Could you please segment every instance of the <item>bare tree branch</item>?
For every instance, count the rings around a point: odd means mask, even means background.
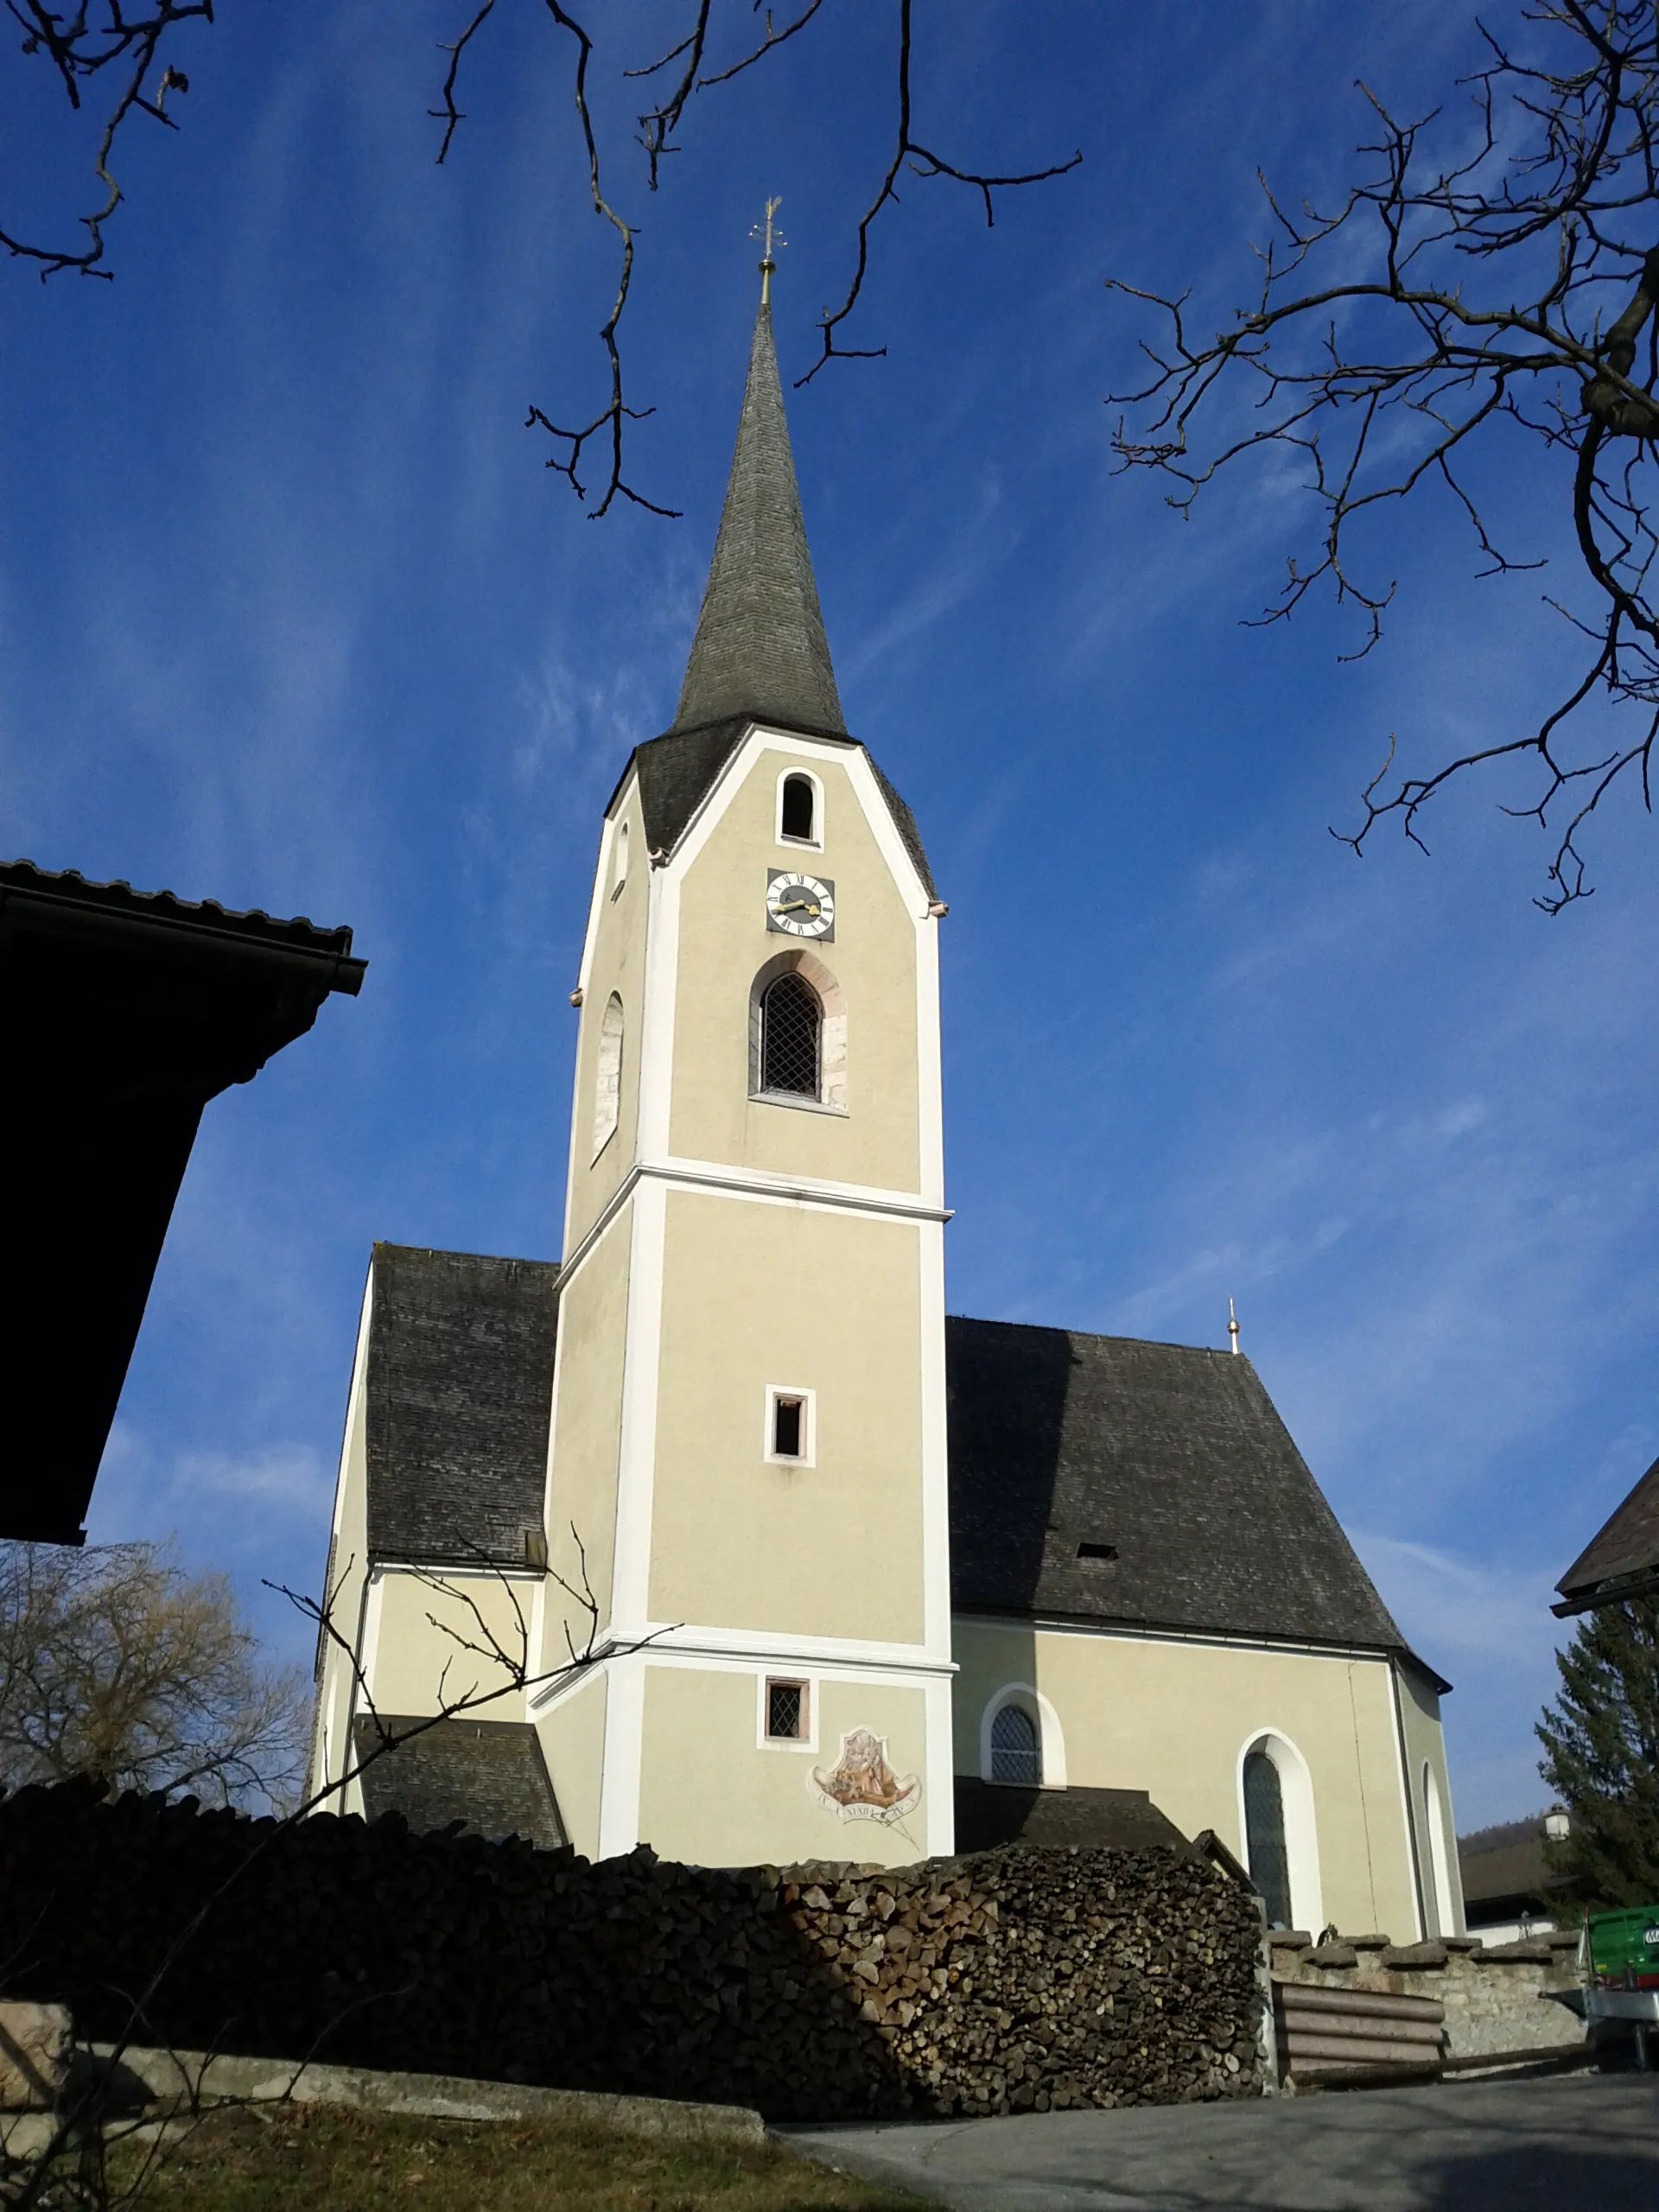
[[[893,152],[878,191],[858,224],[855,269],[846,296],[837,310],[826,309],[820,323],[823,351],[810,370],[797,381],[796,389],[810,382],[827,362],[835,358],[879,358],[887,348],[842,348],[835,343],[836,330],[851,315],[861,292],[868,265],[868,240],[871,226],[886,204],[899,202],[894,182],[906,161],[918,176],[945,175],[978,188],[982,194],[988,227],[994,226],[993,190],[1028,185],[1064,174],[1082,162],[1080,149],[1065,162],[1035,172],[1002,176],[982,175],[950,165],[912,137],[912,101],[910,80],[912,0],[899,0],[899,33],[897,66],[898,120]]]
[[[68,11],[48,8],[41,0],[3,0],[4,10],[23,30],[22,54],[49,61],[73,109],[83,107],[83,88],[110,70],[117,86],[97,142],[92,168],[104,194],[101,206],[79,219],[88,240],[79,251],[42,245],[0,225],[0,244],[11,256],[36,262],[41,279],[67,270],[107,278],[111,273],[99,266],[105,252],[104,228],[121,202],[123,192],[111,166],[117,137],[131,114],[140,111],[169,128],[179,127],[165,111],[168,92],[187,93],[189,79],[169,63],[161,62],[159,48],[179,25],[192,19],[213,22],[214,0],[152,0],[149,13],[129,16],[124,0],[105,0],[94,21],[95,0],[80,0]]]
[[[1471,530],[1487,576],[1542,567],[1498,545],[1482,511],[1477,470],[1498,460],[1497,439],[1518,436],[1542,449],[1541,498],[1560,499],[1598,605],[1592,620],[1566,613],[1592,646],[1586,670],[1531,730],[1472,749],[1427,775],[1399,775],[1394,750],[1363,795],[1360,827],[1342,838],[1357,852],[1389,815],[1421,846],[1421,810],[1455,777],[1502,760],[1536,764],[1535,799],[1503,810],[1551,829],[1556,840],[1541,906],[1554,912],[1589,893],[1579,833],[1614,786],[1638,769],[1644,804],[1659,716],[1659,611],[1649,591],[1656,537],[1653,470],[1659,451],[1659,13],[1649,0],[1532,0],[1519,10],[1526,52],[1482,26],[1487,60],[1467,82],[1474,110],[1473,136],[1431,114],[1402,121],[1362,84],[1379,132],[1359,149],[1376,164],[1331,211],[1288,212],[1263,183],[1272,226],[1255,302],[1211,339],[1191,332],[1187,300],[1111,279],[1108,287],[1160,311],[1166,336],[1142,347],[1151,372],[1138,389],[1120,394],[1114,444],[1122,467],[1150,469],[1173,481],[1169,504],[1182,513],[1230,464],[1281,450],[1300,458],[1321,523],[1313,550],[1290,557],[1283,586],[1259,620],[1284,620],[1320,585],[1360,619],[1355,658],[1376,645],[1395,582],[1370,566],[1363,525],[1437,483]],[[1638,710],[1638,734],[1611,748],[1580,713],[1595,700]]]

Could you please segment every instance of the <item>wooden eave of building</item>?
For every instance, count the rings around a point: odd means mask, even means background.
[[[1659,1460],[1646,1471],[1556,1585],[1560,1599],[1550,1608],[1556,1617],[1567,1617],[1598,1606],[1659,1595]]]
[[[352,955],[352,932],[108,884],[20,861],[0,863],[0,1031],[7,1072],[0,1091],[0,1139],[5,1173],[5,1236],[0,1319],[7,1374],[4,1459],[0,1478],[0,1537],[77,1544],[175,1203],[206,1102],[232,1084],[249,1081],[272,1055],[308,1029],[331,992],[359,993],[367,963]]]

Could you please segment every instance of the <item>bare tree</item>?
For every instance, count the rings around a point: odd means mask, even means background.
[[[548,433],[559,448],[547,462],[585,502],[590,487],[582,476],[589,448],[601,455],[592,517],[603,517],[619,497],[666,517],[677,512],[644,494],[624,478],[625,426],[654,411],[627,403],[619,332],[632,285],[637,227],[607,181],[618,148],[604,146],[590,97],[589,68],[597,46],[587,23],[597,23],[606,41],[628,32],[625,11],[582,8],[585,22],[558,0],[464,0],[467,14],[439,51],[448,56],[432,116],[440,126],[435,159],[447,161],[465,115],[458,99],[463,69],[476,41],[524,7],[547,22],[551,66],[565,70],[585,155],[590,209],[614,232],[618,255],[615,291],[598,333],[605,359],[605,392],[597,411],[567,429],[539,405],[531,406],[525,424]],[[102,71],[111,71],[116,89],[98,130],[93,165],[100,194],[96,210],[80,219],[89,241],[78,249],[28,239],[0,226],[0,245],[34,263],[43,277],[67,270],[105,277],[104,228],[124,197],[111,167],[117,134],[137,112],[176,128],[165,104],[168,91],[186,92],[189,80],[168,59],[190,19],[213,20],[213,0],[148,0],[143,14],[129,14],[130,0],[82,0],[67,15],[48,10],[39,0],[3,0],[26,32],[24,51],[51,68],[73,107],[81,108],[84,87]],[[764,35],[755,35],[756,1],[686,0],[686,34],[659,57],[630,67],[615,56],[622,79],[647,79],[681,63],[659,104],[639,113],[637,147],[644,150],[644,188],[658,190],[666,157],[681,150],[676,136],[697,94],[727,85],[801,33],[819,14],[823,0],[810,0],[780,29],[766,11]],[[874,358],[887,348],[842,346],[836,337],[859,301],[868,269],[871,227],[886,207],[897,205],[900,171],[965,183],[981,198],[988,226],[995,222],[994,193],[1057,176],[1077,164],[1082,154],[1022,174],[991,175],[958,166],[918,137],[912,89],[912,0],[893,0],[892,76],[871,89],[873,98],[891,97],[895,112],[892,153],[878,186],[857,225],[853,272],[840,306],[822,314],[823,353],[802,384],[831,359]]]
[[[585,1546],[573,1523],[579,1583],[551,1569],[548,1579],[572,1602],[563,1627],[563,1656],[549,1663],[533,1649],[531,1621],[513,1579],[487,1554],[456,1539],[457,1551],[474,1556],[506,1597],[508,1619],[494,1624],[468,1589],[424,1570],[414,1577],[436,1597],[459,1605],[460,1623],[429,1611],[427,1622],[449,1648],[428,1714],[393,1721],[379,1713],[357,1647],[336,1618],[337,1600],[352,1579],[354,1562],[348,1560],[316,1599],[275,1583],[265,1586],[288,1599],[317,1630],[321,1649],[339,1651],[353,1679],[354,1714],[367,1724],[348,1748],[339,1772],[319,1779],[278,1821],[264,1823],[245,1856],[175,1933],[143,1988],[130,1995],[126,2031],[102,2056],[100,2069],[71,2098],[46,2140],[14,2155],[0,2145],[0,2208],[16,2212],[107,2212],[143,2202],[167,2154],[206,2111],[200,2077],[192,2082],[184,2054],[174,2053],[189,2094],[168,2130],[111,2116],[124,2052],[144,2038],[169,1974],[187,1948],[278,1840],[314,1813],[345,1810],[351,1788],[379,1760],[448,1721],[486,1709],[507,1694],[520,1700],[571,1680],[612,1658],[645,1649],[671,1628],[631,1642],[601,1637],[601,1607],[588,1578]],[[118,2190],[112,2182],[107,2152],[140,2132],[151,2139],[137,2171]],[[294,2063],[290,2093],[307,2061]],[[109,1549],[137,1553],[152,1548],[130,1545]],[[346,2010],[372,1999],[358,1996]]]
[[[1318,586],[1359,616],[1354,658],[1370,650],[1395,587],[1363,547],[1365,524],[1438,485],[1467,523],[1484,575],[1543,566],[1529,550],[1499,547],[1481,510],[1479,463],[1524,467],[1536,510],[1571,526],[1588,594],[1548,603],[1586,642],[1581,671],[1534,724],[1420,775],[1395,776],[1393,742],[1347,842],[1360,852],[1380,819],[1395,815],[1417,843],[1421,810],[1452,778],[1511,757],[1536,768],[1531,804],[1505,809],[1554,832],[1544,909],[1555,912],[1590,891],[1579,841],[1587,819],[1613,788],[1636,783],[1648,805],[1653,747],[1659,732],[1659,604],[1651,588],[1659,377],[1659,15],[1651,0],[1529,0],[1500,34],[1482,26],[1484,64],[1463,83],[1471,105],[1403,120],[1361,85],[1375,126],[1366,172],[1330,210],[1288,210],[1264,185],[1272,226],[1253,301],[1213,338],[1192,328],[1185,299],[1114,280],[1110,288],[1163,310],[1165,334],[1148,346],[1150,379],[1113,402],[1135,410],[1116,432],[1120,461],[1173,480],[1171,503],[1180,512],[1228,465],[1287,448],[1304,462],[1318,526],[1262,620],[1286,620]],[[1629,711],[1629,730],[1609,744],[1595,701]]]
[[[10,1787],[94,1772],[118,1788],[182,1792],[225,1802],[289,1803],[302,1776],[307,1714],[301,1672],[267,1665],[223,1575],[187,1575],[168,1548],[148,1542],[73,1550],[57,1546],[0,1545],[0,1783]]]

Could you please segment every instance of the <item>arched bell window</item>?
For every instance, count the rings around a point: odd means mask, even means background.
[[[813,780],[804,773],[787,774],[783,781],[780,798],[779,830],[781,838],[805,842],[816,842],[817,836],[816,792]]]
[[[613,991],[607,1002],[601,1021],[595,1080],[592,1154],[595,1160],[618,1126],[619,1118],[624,1026],[623,1007],[620,996]]]
[[[1251,1878],[1263,1899],[1270,1928],[1288,1929],[1292,1924],[1291,1888],[1281,1786],[1278,1767],[1265,1748],[1253,1748],[1245,1758],[1243,1774],[1248,1862]]]
[[[823,1006],[817,992],[800,973],[791,970],[779,975],[765,988],[760,1005],[760,1089],[766,1092],[817,1098],[820,1093]]]
[[[1035,1717],[1022,1705],[1009,1702],[1001,1706],[993,1717],[990,1738],[992,1781],[1001,1783],[1039,1787],[1042,1782],[1042,1764],[1039,1734]]]

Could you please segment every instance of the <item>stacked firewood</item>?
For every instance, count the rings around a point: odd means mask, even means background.
[[[775,2119],[914,2113],[972,2113],[1240,2095],[1260,2090],[1258,1909],[1217,1867],[1173,1850],[1003,1851],[895,1870],[846,1865],[715,1871],[657,1860],[647,1849],[600,1863],[448,1831],[414,1834],[402,1820],[319,1817],[286,1826],[69,1784],[0,1800],[0,1995],[68,2003],[85,2037],[752,2105]]]

